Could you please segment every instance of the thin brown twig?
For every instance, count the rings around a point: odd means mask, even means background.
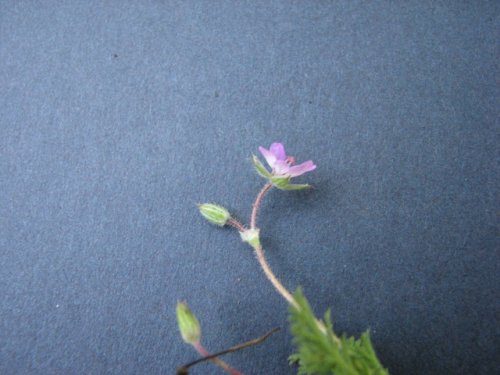
[[[188,374],[188,369],[193,366],[208,360],[211,360],[215,358],[226,354],[235,352],[251,346],[257,345],[261,343],[274,333],[280,330],[280,328],[275,328],[270,331],[264,335],[255,339],[250,340],[244,343],[236,345],[230,348],[223,351],[200,358],[185,365],[178,368],[177,375],[181,375]]]
[[[215,364],[223,369],[223,370],[232,375],[243,375],[242,373],[237,370],[233,368],[228,364],[216,356],[212,358],[212,354],[205,349],[199,341],[195,343],[194,342],[193,346],[199,353],[200,354],[205,358],[210,357],[209,360],[211,361]]]

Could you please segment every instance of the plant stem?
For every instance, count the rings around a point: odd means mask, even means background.
[[[260,244],[254,247],[255,253],[258,261],[266,276],[275,288],[287,301],[291,305],[299,311],[300,307],[295,300],[290,292],[282,284],[272,271],[265,257],[263,247]],[[254,204],[251,216],[251,229],[256,229],[256,222],[258,210],[265,195],[272,187],[272,183],[266,183],[257,196]],[[325,334],[327,333],[326,327],[322,321],[316,319],[316,322],[320,330]],[[340,340],[335,336],[336,341],[340,346]]]
[[[255,201],[253,205],[253,208],[251,216],[251,229],[255,229],[256,228],[256,224],[257,214],[259,208],[262,200],[267,192],[271,189],[273,185],[270,182],[266,183],[257,196]]]
[[[232,375],[243,375],[243,374],[230,366],[225,362],[217,357],[212,357],[210,353],[205,349],[199,341],[197,342],[192,344],[193,346],[202,356],[206,357],[210,357],[212,358],[208,359],[223,369],[227,372]]]
[[[239,231],[241,232],[245,231],[243,224],[242,224],[237,220],[231,217],[227,222],[227,224],[235,228]]]
[[[285,299],[289,303],[296,308],[299,308],[291,293],[287,290],[275,275],[272,271],[265,257],[263,248],[260,244],[254,247],[255,253],[258,261],[266,276],[275,288]],[[253,209],[251,215],[251,229],[256,229],[256,222],[258,210],[263,199],[266,193],[271,189],[273,185],[270,182],[266,183],[258,194],[255,201],[253,205]]]
[[[250,340],[241,344],[236,345],[230,348],[220,352],[206,356],[202,358],[196,360],[179,368],[178,373],[183,374],[187,374],[187,370],[191,367],[206,360],[210,360],[216,357],[224,355],[230,353],[236,352],[251,346],[257,345],[261,343],[266,340],[269,336],[276,332],[280,330],[280,328],[275,328],[270,331],[264,335],[255,339]]]
[[[286,299],[289,304],[298,309],[300,309],[299,305],[297,304],[292,295],[283,285],[276,276],[275,276],[266,260],[262,246],[260,245],[254,247],[255,253],[258,261],[265,274],[268,279],[279,293]]]

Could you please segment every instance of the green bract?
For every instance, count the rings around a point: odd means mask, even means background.
[[[224,226],[231,217],[229,212],[223,207],[219,205],[213,204],[206,204],[208,203],[199,205],[199,209],[201,214],[210,222],[216,225]]]
[[[249,229],[239,233],[243,241],[249,243],[254,249],[258,246],[260,246],[259,229]]]

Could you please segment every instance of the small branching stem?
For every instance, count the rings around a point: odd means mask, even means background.
[[[209,354],[206,349],[202,347],[200,343],[194,345],[196,349],[203,357],[187,364],[179,368],[177,372],[179,374],[187,374],[189,368],[199,363],[209,360],[217,359],[222,362],[223,361],[217,358],[218,357],[230,353],[236,352],[251,346],[257,345],[263,342],[270,336],[276,332],[280,330],[280,328],[274,328],[268,332],[264,335],[259,337],[237,345],[223,351],[213,354]],[[238,374],[243,375],[243,374],[233,369],[236,372],[233,374]]]
[[[244,225],[237,220],[231,217],[227,222],[227,224],[235,228],[240,232],[246,231]]]
[[[220,359],[216,356],[212,356],[202,345],[199,341],[191,345],[198,351],[198,353],[204,357],[211,357],[208,359],[223,369],[228,373],[232,375],[243,375],[242,373],[228,365],[227,363]]]

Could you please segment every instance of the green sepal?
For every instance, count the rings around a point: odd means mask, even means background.
[[[290,184],[291,177],[287,176],[271,176],[270,179],[271,183],[277,188],[283,190],[301,190],[306,189],[312,187],[308,184]]]
[[[264,178],[269,179],[272,184],[277,188],[283,190],[301,190],[305,189],[310,188],[310,184],[290,184],[291,176],[275,176],[270,173],[256,156],[252,154],[252,161],[255,169],[260,176]]]
[[[252,155],[252,161],[255,169],[259,175],[265,178],[270,178],[271,176],[271,174],[265,167],[257,157],[258,156]]]
[[[290,185],[290,177],[288,176],[272,176],[271,175],[270,180],[273,185],[274,186],[279,189],[286,190],[286,187]]]
[[[288,185],[281,187],[280,188],[280,189],[285,190],[300,190],[307,189],[311,187],[311,185],[307,184],[288,184]]]

